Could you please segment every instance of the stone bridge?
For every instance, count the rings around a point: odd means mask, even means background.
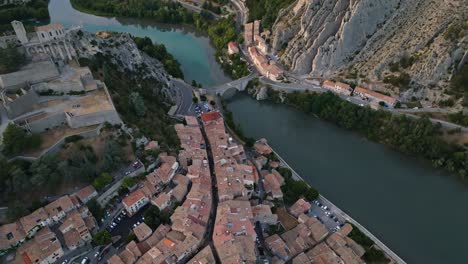
[[[206,89],[208,93],[212,94],[213,95],[217,95],[224,96],[227,91],[231,90],[244,91],[247,86],[248,82],[252,80],[258,76],[257,73],[252,73],[249,75],[233,81],[216,86],[212,87]]]

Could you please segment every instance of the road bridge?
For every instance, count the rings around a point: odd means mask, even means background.
[[[224,96],[227,91],[231,90],[244,91],[247,86],[248,82],[259,76],[256,74],[258,73],[252,73],[249,75],[233,81],[216,86],[212,87],[206,89],[208,93],[212,94],[213,95],[217,95]]]

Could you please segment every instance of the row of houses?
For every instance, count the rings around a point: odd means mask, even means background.
[[[392,97],[383,94],[367,89],[360,87],[359,86],[353,89],[350,85],[340,82],[335,82],[328,80],[323,82],[322,87],[335,93],[346,96],[351,96],[352,94],[357,95],[366,100],[371,100],[379,102],[383,102],[390,107],[394,107],[396,103],[396,99]]]
[[[255,20],[254,22],[248,23],[244,25],[244,42],[248,48],[248,51],[251,58],[255,65],[262,75],[274,81],[280,81],[283,77],[283,72],[278,66],[268,59],[267,55],[269,51],[269,46],[265,40],[260,33],[260,20]],[[230,49],[228,45],[228,52]]]
[[[0,245],[2,249],[17,247],[16,255],[15,259],[16,263],[51,263],[63,256],[64,252],[61,242],[57,239],[57,235],[48,227],[56,226],[68,250],[73,250],[83,245],[92,239],[92,234],[96,229],[97,223],[92,214],[85,205],[88,201],[97,196],[96,190],[92,186],[88,186],[71,195],[65,195],[25,216],[14,222],[0,227]]]
[[[188,173],[184,175],[175,173],[179,165],[175,157],[165,156],[159,157],[163,164],[153,172],[147,175],[144,185],[150,185],[160,193],[148,198],[144,187],[134,192],[123,200],[124,206],[129,213],[134,213],[150,202],[163,211],[173,202],[182,203],[174,211],[170,218],[171,225],[161,225],[154,231],[144,223],[133,229],[137,240],[130,243],[119,253],[113,256],[107,262],[111,264],[156,263],[186,263],[188,258],[198,250],[206,234],[208,224],[212,206],[211,176],[204,141],[196,117],[185,117],[186,125],[178,124],[174,126],[181,143],[181,150],[178,157],[181,169]],[[209,263],[214,263],[214,257],[209,247],[200,251],[189,263],[200,263],[198,261],[205,260]],[[170,181],[175,187],[166,192],[159,192]]]
[[[307,201],[300,199],[289,208],[290,214],[296,218],[298,223],[295,227],[281,234],[275,234],[266,238],[265,243],[274,256],[273,259],[274,263],[284,263],[292,260],[292,263],[330,263],[359,264],[365,262],[360,258],[366,253],[364,249],[348,236],[352,229],[351,224],[345,224],[341,229],[331,234],[324,224],[314,217],[307,214],[311,206]]]
[[[254,165],[246,159],[245,152],[243,146],[236,143],[229,135],[226,130],[222,116],[216,112],[202,114],[202,120],[212,152],[214,161],[214,168],[217,184],[219,202],[217,210],[212,239],[217,253],[220,259],[221,263],[256,263],[258,255],[256,247],[257,234],[254,228],[256,222],[268,225],[276,225],[278,221],[277,215],[273,214],[271,210],[271,206],[266,204],[259,204],[257,199],[253,199],[254,185],[258,185],[259,177],[258,172]]]

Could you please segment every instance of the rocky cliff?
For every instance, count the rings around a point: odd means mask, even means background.
[[[297,0],[294,4],[280,14],[273,27],[273,35],[271,41],[274,49],[280,53],[282,62],[294,72],[299,75],[307,74],[314,77],[353,79],[359,84],[366,83],[370,86],[376,85],[392,94],[400,94],[403,98],[414,97],[430,102],[436,102],[448,97],[444,92],[452,75],[460,65],[468,60],[467,50],[468,44],[467,29],[468,1],[464,0]],[[383,84],[383,80],[394,84]]]

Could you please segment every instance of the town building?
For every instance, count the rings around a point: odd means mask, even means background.
[[[61,257],[62,257],[64,253],[61,245],[59,240],[49,227],[45,227],[38,231],[36,235],[18,248],[16,258],[18,263],[31,264],[31,263],[38,264],[49,264],[53,263]]]
[[[237,54],[239,53],[239,49],[236,42],[232,41],[228,43],[228,54],[230,55]]]
[[[145,240],[151,236],[152,235],[152,231],[150,227],[145,223],[142,223],[134,228],[133,231],[138,240],[139,241],[141,242]]]
[[[124,208],[130,216],[134,215],[137,212],[143,207],[147,204],[149,203],[149,199],[145,194],[144,192],[140,190],[136,190],[123,199],[122,202]]]
[[[64,218],[68,212],[69,212],[76,207],[75,206],[70,198],[70,196],[66,195],[65,195],[50,203],[44,207],[45,210],[48,214],[50,221],[57,223],[58,222]]]
[[[252,208],[251,208],[253,216],[253,221],[255,222],[259,222],[263,224],[272,225],[276,225],[278,222],[278,217],[277,215],[272,213],[271,208],[269,205],[263,204],[258,204],[260,205],[252,206]]]
[[[91,200],[92,199],[98,196],[98,194],[94,187],[91,185],[87,185],[89,186],[84,187],[74,194],[80,201],[81,203],[85,204]]]
[[[171,196],[168,194],[164,192],[162,192],[155,197],[151,199],[151,203],[159,208],[159,210],[163,210],[168,207],[171,203]]]
[[[297,200],[289,209],[290,214],[297,218],[300,215],[306,212],[311,209],[311,204],[303,199],[301,198]]]
[[[76,57],[76,52],[71,43],[70,33],[76,29],[66,29],[60,24],[52,24],[36,27],[35,32],[31,34],[27,33],[22,22],[16,20],[11,22],[11,24],[15,32],[16,37],[21,45],[25,48],[27,55],[32,56],[36,56],[46,54],[55,60],[69,61]]]
[[[353,90],[352,89],[349,85],[341,82],[334,82],[329,80],[325,80],[323,84],[323,88],[327,89],[335,93],[347,96],[350,96]]]
[[[85,216],[87,218],[93,218],[91,219],[85,220],[82,215],[79,211],[75,209],[67,214],[67,216],[59,228],[60,231],[63,235],[66,244],[69,250],[73,250],[79,247],[92,240],[92,236],[91,231],[96,226],[96,222],[93,216],[86,213]]]
[[[361,98],[373,100],[380,102],[380,101],[384,102],[387,106],[392,107],[396,104],[396,99],[392,97],[383,94],[370,90],[360,87],[356,87],[354,91],[354,94],[363,97]]]
[[[0,226],[0,249],[3,249],[8,248],[22,242],[26,238],[26,234],[23,229],[20,222],[18,221]]]

